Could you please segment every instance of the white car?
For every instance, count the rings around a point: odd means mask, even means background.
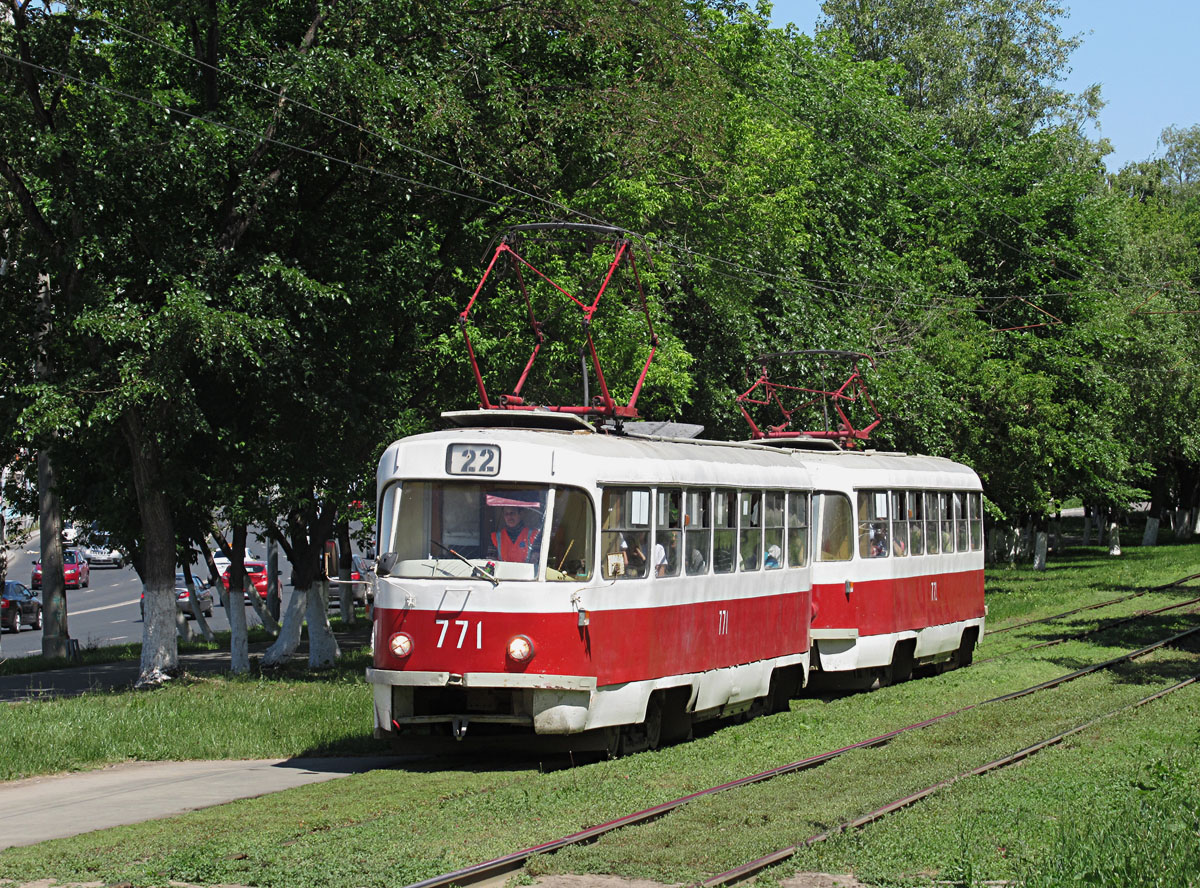
[[[102,565],[110,565],[120,569],[125,563],[125,556],[122,550],[113,545],[109,532],[93,532],[88,535],[87,541],[83,548],[83,554],[89,565],[93,566]]]
[[[223,576],[230,566],[230,559],[226,557],[219,551],[214,554],[213,559],[219,575]],[[248,548],[245,548],[244,563],[260,560],[255,557]]]

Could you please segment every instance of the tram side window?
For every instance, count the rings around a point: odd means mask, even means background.
[[[552,581],[576,581],[590,579],[593,571],[594,557],[594,516],[590,499],[583,490],[556,487],[555,493],[553,521],[549,537],[546,573],[546,579]]]
[[[769,570],[783,568],[784,521],[784,506],[785,498],[783,492],[767,492],[764,496],[764,567]]]
[[[848,496],[838,493],[814,493],[813,498],[813,525],[819,541],[817,552],[817,560],[823,562],[848,561],[852,556],[853,519],[850,500]]]
[[[924,494],[920,491],[906,491],[904,495],[907,508],[907,516],[910,530],[909,541],[909,552],[913,555],[919,555],[924,554]]]
[[[734,570],[737,523],[737,492],[730,490],[719,490],[714,492],[713,566],[716,573],[728,573]]]
[[[680,571],[680,561],[682,526],[683,518],[682,491],[675,489],[659,489],[657,493],[655,517],[656,528],[652,562],[654,576],[677,576]]]
[[[860,490],[857,495],[858,519],[859,556],[863,558],[878,558],[887,556],[889,549],[888,492],[884,490]]]
[[[957,551],[962,552],[968,551],[968,520],[965,493],[961,492],[952,493],[956,544]]]
[[[739,514],[740,538],[739,543],[740,569],[744,571],[754,571],[760,568],[762,545],[762,494],[757,491],[742,491],[739,497]]]
[[[940,516],[940,534],[941,552],[946,553],[951,553],[955,551],[954,536],[954,527],[952,505],[952,495],[948,492],[940,492],[938,496]]]
[[[891,503],[892,529],[892,554],[897,557],[906,556],[908,549],[909,525],[906,508],[904,491],[892,491],[890,495]]]
[[[939,506],[937,493],[928,491],[924,493],[925,513],[925,528],[926,550],[928,554],[936,554],[940,551],[939,542]]]
[[[970,535],[970,548],[975,551],[981,550],[983,546],[982,494],[977,492],[968,494]]]
[[[710,545],[711,513],[711,493],[707,490],[688,490],[685,494],[684,528],[686,552],[686,572],[690,575],[699,575],[708,573]]]
[[[788,567],[805,567],[808,562],[808,524],[809,498],[807,493],[794,491],[788,493],[787,539]]]
[[[604,489],[601,502],[602,522],[601,544],[603,556],[602,574],[605,579],[620,578],[638,578],[646,576],[648,569],[647,549],[650,526],[650,490],[645,488],[621,488],[612,487]]]

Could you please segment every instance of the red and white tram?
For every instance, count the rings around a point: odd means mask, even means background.
[[[808,523],[812,485],[802,452],[760,446],[600,433],[578,418],[560,415],[548,420],[560,428],[506,428],[489,422],[532,424],[538,417],[482,411],[450,417],[469,426],[421,435],[392,444],[378,465],[380,546],[374,614],[374,691],[376,736],[431,733],[456,736],[504,730],[572,737],[575,748],[636,749],[687,736],[694,721],[781,706],[803,684],[808,667],[811,576]],[[504,537],[529,541],[523,560],[503,560]]]

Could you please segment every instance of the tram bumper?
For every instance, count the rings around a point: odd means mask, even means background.
[[[425,733],[447,731],[460,740],[472,725],[530,731],[537,734],[573,734],[585,730],[596,681],[595,677],[500,673],[466,673],[398,671],[369,668],[366,672],[367,681],[373,685],[376,738],[392,737],[400,733]]]

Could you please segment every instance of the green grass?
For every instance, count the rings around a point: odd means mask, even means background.
[[[685,744],[619,760],[557,770],[485,756],[358,775],[188,814],[0,853],[0,876],[165,886],[168,881],[265,886],[395,886],[563,835],[755,771],[775,767],[1098,662],[1199,623],[1195,613],[1172,611],[1075,641],[1029,651],[1029,644],[1200,594],[1195,588],[1164,590],[1096,611],[983,639],[976,666],[863,694],[793,701],[790,712],[716,730]],[[872,886],[975,884],[1002,879],[1031,886],[1189,886],[1200,871],[1200,688],[1193,687],[1105,721],[1015,767],[960,781],[921,803],[807,850],[765,875],[768,884],[798,871],[852,872]],[[1192,642],[1021,700],[984,705],[875,749],[854,752],[819,768],[701,800],[663,818],[533,862],[532,873],[594,872],[688,883],[802,840],[893,799],[1083,722],[1200,671],[1200,645]],[[323,677],[297,669],[281,677],[189,679],[149,693],[104,695],[10,706],[5,712],[6,737],[15,740],[9,773],[34,773],[66,760],[72,767],[131,758],[223,757],[379,750],[370,739],[370,692],[362,678],[365,654]],[[989,625],[1000,626],[1109,599],[1197,572],[1200,546],[1170,546],[1110,559],[1090,551],[1073,552],[1042,575],[1023,567],[989,572]]]

